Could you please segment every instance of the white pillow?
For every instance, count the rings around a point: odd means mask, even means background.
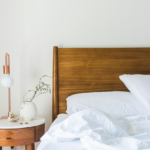
[[[120,116],[124,117],[129,116],[142,115],[149,114],[149,110],[148,112],[135,98],[130,92],[127,92],[115,91],[113,92],[102,92],[86,93],[76,94],[68,97],[67,100],[67,111],[65,111],[69,114],[72,114],[76,112],[90,108],[95,108],[100,110],[106,113],[110,114],[114,116]]]
[[[150,75],[121,75],[120,78],[121,80],[126,86],[129,90],[142,105],[148,110],[150,110]]]

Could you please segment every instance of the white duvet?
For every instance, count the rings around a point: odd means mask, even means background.
[[[73,114],[67,118],[63,121],[51,127],[50,128],[41,139],[44,143],[44,141],[48,141],[63,142],[63,143],[76,140],[80,140],[85,149],[90,150],[150,150],[150,116],[134,117],[133,119],[132,117],[128,118],[115,118],[96,109],[88,109]],[[41,150],[43,149],[39,149],[37,150]]]

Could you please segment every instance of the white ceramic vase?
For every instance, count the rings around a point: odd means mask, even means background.
[[[37,110],[36,105],[32,102],[24,102],[21,107],[20,110],[20,116],[24,119],[22,120],[29,121],[33,120],[33,118],[35,118],[37,114]]]

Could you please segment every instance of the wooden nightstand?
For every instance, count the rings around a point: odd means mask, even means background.
[[[30,121],[23,121],[19,120],[18,122],[12,123],[14,122],[9,122],[6,120],[0,120],[0,150],[2,150],[2,147],[9,146],[18,146],[25,145],[26,149],[27,150],[35,150],[34,145],[35,142],[39,142],[41,137],[42,137],[45,132],[45,120],[44,118],[36,117],[34,120]]]

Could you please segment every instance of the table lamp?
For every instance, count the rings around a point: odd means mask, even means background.
[[[9,116],[10,111],[11,113],[11,103],[10,92],[10,88],[13,84],[13,79],[10,75],[10,59],[9,54],[6,53],[5,56],[5,66],[3,66],[4,77],[1,79],[1,85],[4,87],[8,88],[8,106],[9,108],[8,117],[6,116],[5,118],[5,116],[0,118],[0,120],[3,119],[7,119]]]

